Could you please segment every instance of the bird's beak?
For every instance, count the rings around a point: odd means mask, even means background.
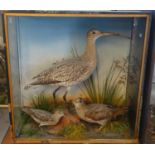
[[[130,39],[130,37],[119,34],[121,33],[113,32],[102,32],[100,33],[104,36],[111,36],[109,35],[114,36],[119,36],[125,38]]]
[[[102,35],[107,36],[112,35],[119,36],[120,34],[119,33],[111,32],[101,32]]]

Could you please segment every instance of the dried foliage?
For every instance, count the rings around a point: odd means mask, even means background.
[[[92,75],[85,81],[80,85],[80,89],[87,95],[91,102],[96,103],[113,104],[111,105],[122,106],[125,102],[125,96],[123,90],[122,92],[123,88],[125,91],[126,87],[127,80],[128,64],[128,60],[127,58],[123,58],[119,60],[113,60],[108,72],[106,73],[106,77],[102,79],[99,76],[99,74],[98,67],[97,67]],[[78,53],[76,49],[74,48],[72,48],[71,52],[74,57],[78,57]]]

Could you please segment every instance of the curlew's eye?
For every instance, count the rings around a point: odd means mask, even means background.
[[[92,34],[96,34],[95,30],[94,32],[93,30]]]

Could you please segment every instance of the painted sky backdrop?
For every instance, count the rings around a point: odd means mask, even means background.
[[[103,31],[117,32],[123,35],[130,37],[131,33],[133,18],[106,18],[74,17],[16,17],[17,21],[17,27],[18,51],[20,59],[19,64],[21,71],[21,83],[23,88],[26,84],[31,82],[31,78],[40,72],[51,67],[53,62],[58,61],[62,59],[71,57],[71,47],[76,48],[81,55],[84,51],[86,43],[86,34],[89,30],[93,28],[98,30]],[[96,44],[98,61],[102,67],[100,70],[100,77],[104,77],[106,72],[109,68],[111,64],[114,59],[126,58],[129,54],[130,48],[130,39],[114,36],[107,36],[101,38],[97,40]],[[9,17],[10,25],[12,21],[13,21],[15,17]],[[28,92],[30,93],[37,90],[32,90]]]
[[[53,61],[59,60],[66,57],[70,56],[70,52],[72,47],[76,47],[80,54],[84,52],[86,41],[86,34],[89,29],[94,28],[103,31],[107,31],[118,32],[129,37],[131,34],[132,19],[122,19],[118,19],[110,18],[112,19],[90,18],[81,18],[47,17],[46,18],[40,17],[19,17],[20,41],[21,47],[20,45],[21,57],[22,67],[26,74],[33,72],[34,74],[38,72],[38,61],[41,62],[39,69],[44,69],[44,67],[48,66],[50,62],[53,63]],[[99,42],[102,46],[105,42],[107,46],[109,43],[112,49],[116,45],[118,45],[118,47],[122,46],[122,49],[117,49],[109,51],[113,53],[112,55],[118,51],[125,54],[128,48],[126,45],[129,40],[123,38],[117,37],[104,37],[98,41],[98,47],[100,49]],[[33,65],[33,67],[29,67],[26,65]],[[32,68],[32,71],[28,70]]]

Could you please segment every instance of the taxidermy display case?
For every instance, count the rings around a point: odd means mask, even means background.
[[[149,14],[137,13],[87,13],[69,12],[63,13],[59,12],[51,13],[5,13],[5,25],[7,49],[8,72],[9,76],[11,100],[10,102],[11,114],[11,128],[15,142],[20,143],[116,143],[137,143],[138,141],[140,114],[141,116],[142,95],[143,81],[147,51],[147,44],[149,29],[150,18]]]

